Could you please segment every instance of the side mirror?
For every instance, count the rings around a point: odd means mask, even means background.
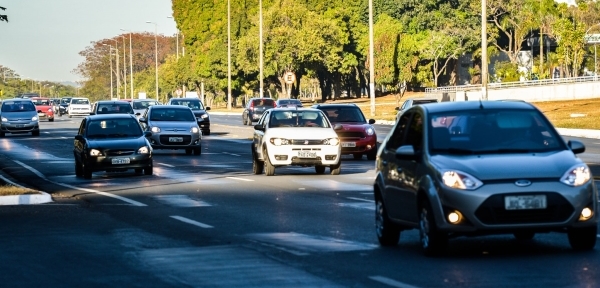
[[[144,137],[148,138],[152,136],[152,132],[150,131],[144,131],[143,133]]]
[[[582,142],[575,140],[569,140],[568,143],[569,148],[571,149],[574,154],[578,154],[586,152],[585,151],[585,146]]]
[[[396,158],[402,160],[413,160],[416,158],[416,154],[412,145],[405,145],[398,148],[395,153]]]
[[[139,122],[143,123],[147,123],[147,119],[145,118],[139,118]]]
[[[376,120],[374,119],[369,119],[368,123],[371,124],[375,124],[376,122]]]
[[[76,135],[75,138],[75,140],[83,142],[85,142],[85,138],[81,135]]]
[[[207,111],[212,109],[209,107],[205,107],[206,112]]]
[[[257,130],[261,131],[265,131],[265,127],[264,129],[263,125],[259,124],[255,124],[257,125],[254,125],[254,129]]]
[[[337,130],[341,130],[343,129],[343,125],[338,123],[339,124],[335,124],[333,127],[333,129],[337,131]]]
[[[395,107],[396,112],[397,111],[400,111],[400,107]]]
[[[91,110],[90,115],[96,115],[96,114],[93,110],[92,112]]]
[[[140,116],[141,114],[142,113],[138,112],[134,114],[137,116]]]

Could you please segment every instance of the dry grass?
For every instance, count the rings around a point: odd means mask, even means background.
[[[565,128],[588,129],[600,129],[600,98],[594,99],[577,100],[559,101],[537,102],[532,103],[541,110],[556,127]],[[337,103],[350,102],[358,105],[368,119],[389,120],[395,120],[396,112],[396,100],[394,95],[379,97],[375,98],[375,115],[371,116],[370,102],[370,98],[352,98],[333,101],[328,101],[325,103]],[[413,97],[424,97],[425,93],[411,92],[407,92],[400,101],[400,106],[405,99]],[[243,108],[235,108],[230,111],[221,108],[217,108],[211,111],[222,111],[242,113]],[[308,103],[305,106],[312,104]]]
[[[1,185],[0,188],[0,196],[21,195],[34,194],[38,194],[40,193],[36,191],[31,189],[8,185]]]

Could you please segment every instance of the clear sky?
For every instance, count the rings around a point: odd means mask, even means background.
[[[158,23],[158,34],[175,35],[176,25],[173,19],[167,17],[172,16],[172,4],[170,0],[0,0],[0,6],[8,8],[4,11],[0,10],[0,14],[7,14],[9,22],[0,22],[0,65],[8,67],[16,71],[22,78],[60,82],[81,80],[81,76],[72,72],[84,59],[78,53],[96,41],[122,34],[121,28],[137,32],[154,32],[155,26],[145,22],[150,21]]]

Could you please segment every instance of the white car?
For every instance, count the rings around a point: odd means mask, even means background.
[[[265,111],[255,127],[252,147],[253,169],[253,174],[262,174],[264,169],[265,176],[274,176],[276,167],[289,166],[314,166],[317,174],[323,174],[328,166],[332,175],[340,175],[341,167],[341,148],[339,139],[330,122],[321,110],[310,108],[276,108]]]
[[[86,116],[90,115],[91,111],[91,106],[90,102],[88,98],[75,97],[70,99],[70,103],[69,104],[67,113],[69,118],[71,118],[74,116]]]

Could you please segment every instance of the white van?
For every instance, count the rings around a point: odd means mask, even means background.
[[[75,97],[70,100],[70,102],[68,108],[68,113],[67,113],[69,118],[72,118],[72,116],[86,116],[90,115],[91,110],[91,106],[90,102],[88,98]]]

